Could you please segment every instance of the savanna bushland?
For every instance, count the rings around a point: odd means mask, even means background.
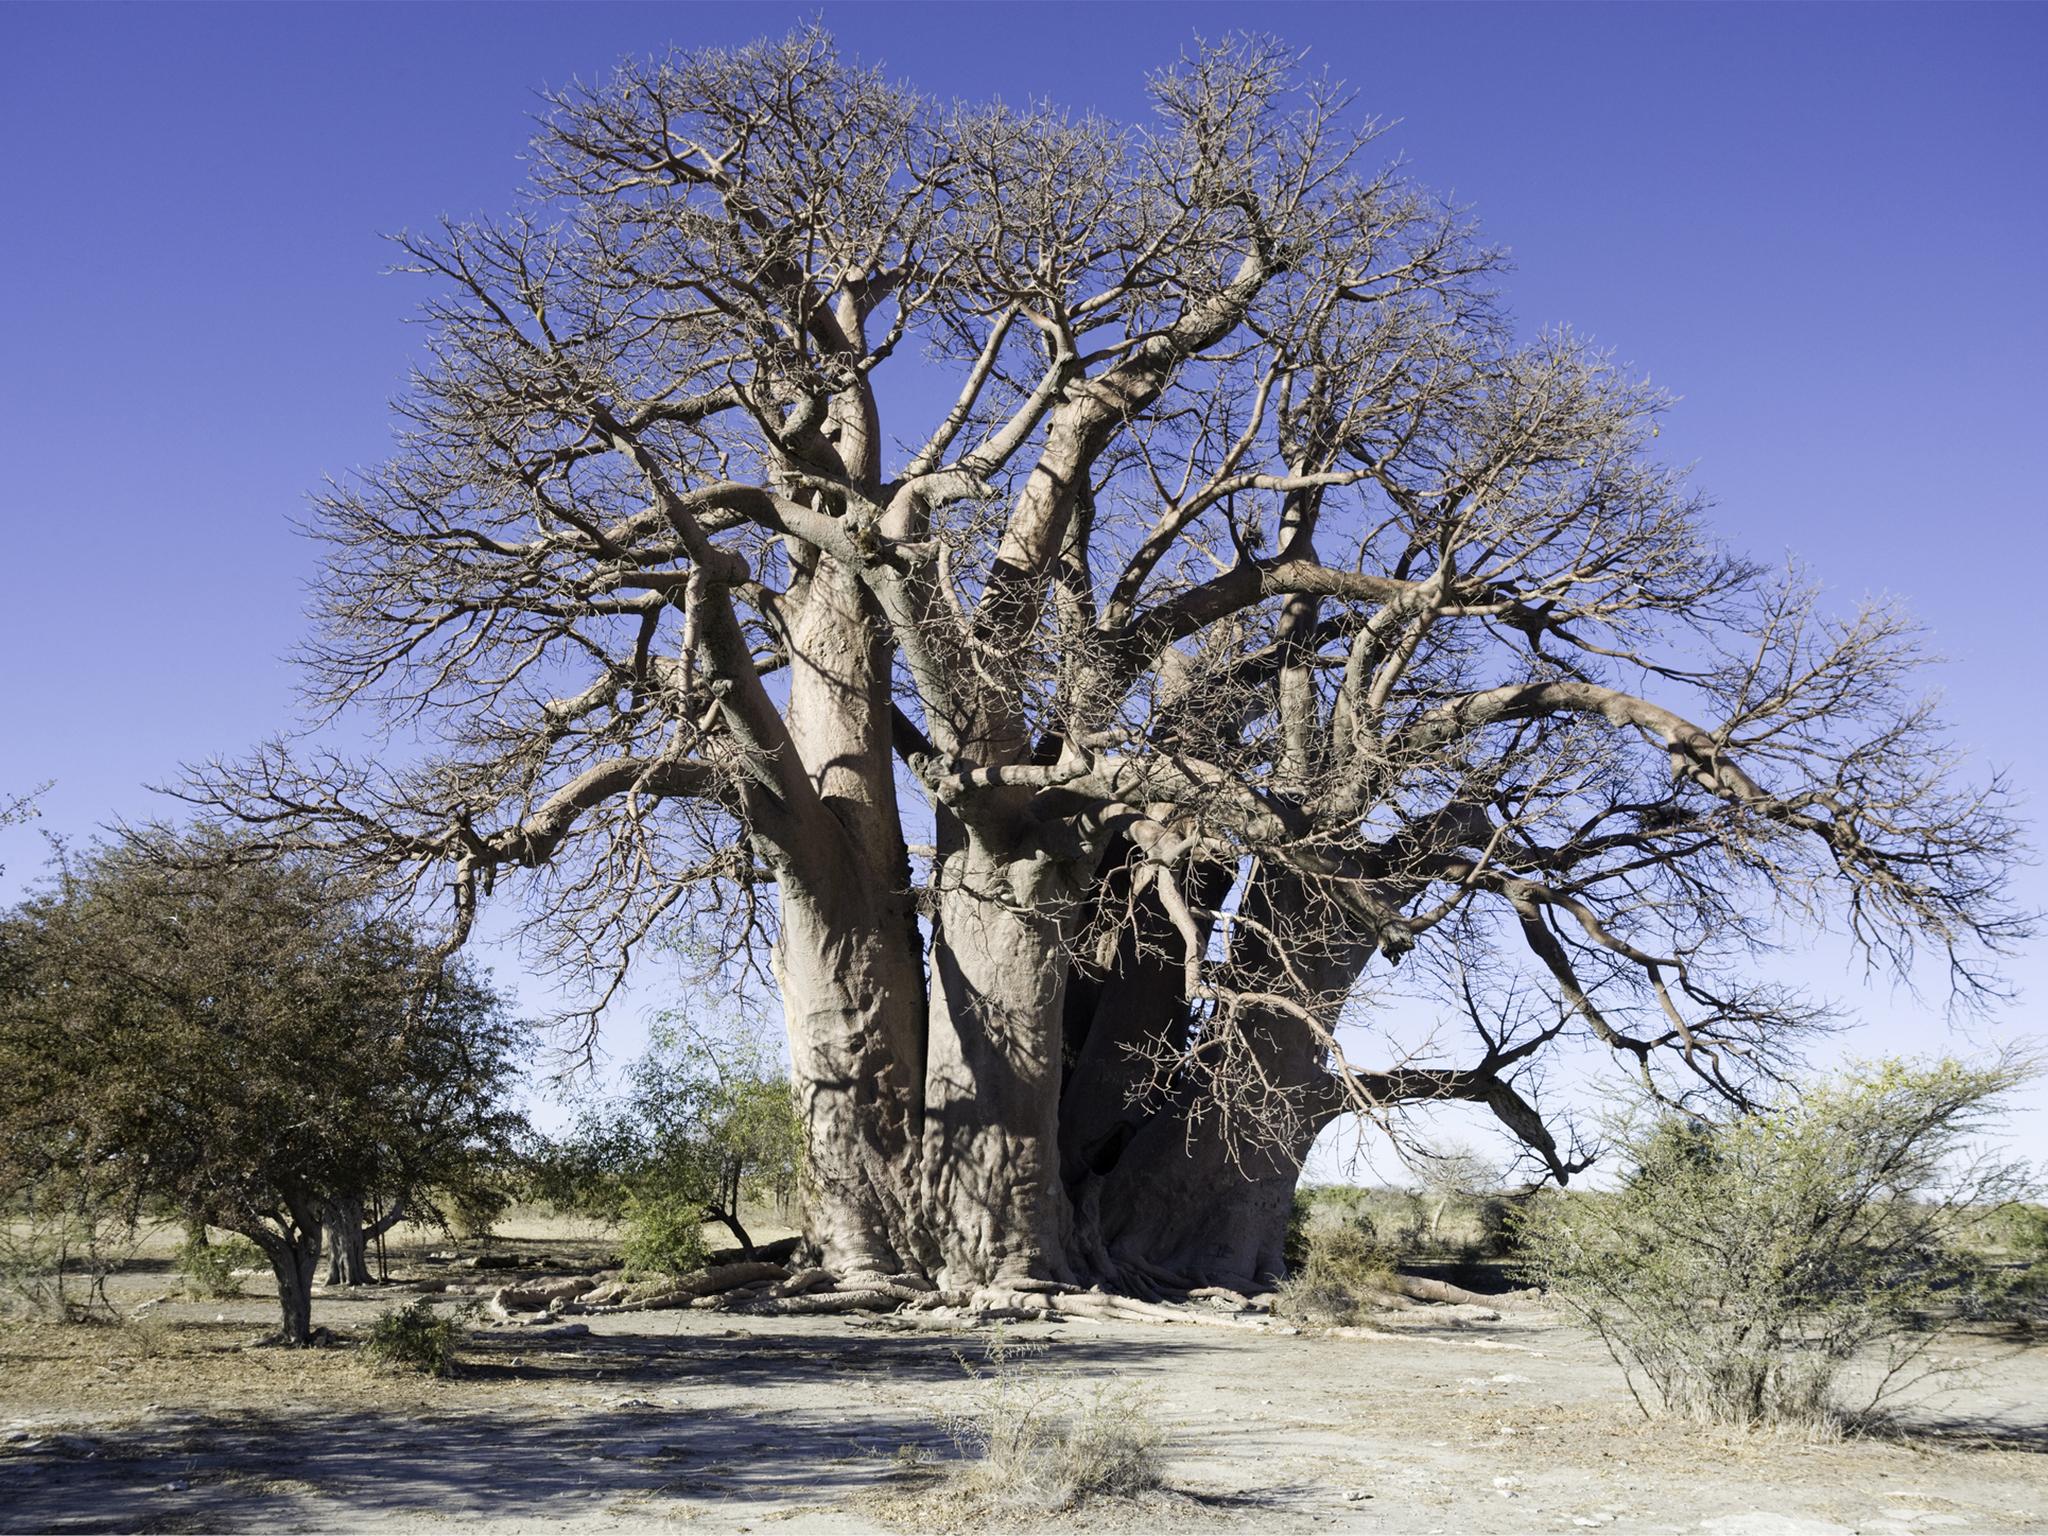
[[[1773,976],[1775,955],[1832,925],[1882,974],[1938,983],[1960,1009],[2001,994],[2000,958],[2033,931],[2007,889],[2022,844],[2004,785],[1954,751],[1926,691],[1919,631],[1889,602],[1837,610],[1811,575],[1723,547],[1699,491],[1657,452],[1665,396],[1581,337],[1518,329],[1499,295],[1506,264],[1464,211],[1395,169],[1351,92],[1269,39],[1201,47],[1153,78],[1143,121],[937,97],[847,59],[819,29],[744,48],[671,53],[548,97],[516,212],[399,236],[430,327],[389,460],[319,495],[317,624],[301,655],[310,707],[385,740],[354,757],[313,731],[194,767],[176,787],[202,822],[107,843],[0,923],[17,1052],[46,1086],[13,1095],[17,1144],[103,1203],[247,1233],[273,1260],[287,1341],[304,1344],[323,1228],[336,1282],[323,1303],[380,1366],[279,1409],[323,1352],[229,1356],[204,1323],[110,1359],[75,1330],[19,1351],[22,1391],[90,1413],[149,1392],[278,1416],[271,1428],[135,1425],[28,1485],[27,1518],[64,1515],[93,1478],[112,1509],[170,1489],[184,1518],[410,1525],[468,1510],[556,1524],[589,1481],[610,1503],[569,1523],[799,1514],[830,1530],[973,1525],[1134,1498],[1167,1526],[1285,1518],[1482,1528],[1751,1515],[1789,1486],[1814,1520],[1904,1462],[1849,1402],[1875,1346],[1927,1365],[1935,1340],[1993,1373],[1966,1403],[1976,1450],[1914,1480],[1979,1524],[2038,1522],[2027,1382],[2039,1295],[2038,1186],[2016,1164],[1966,1155],[2032,1068],[2020,1053],[1802,1076],[1809,1042],[1846,1021]],[[589,1061],[637,963],[682,955],[696,975],[619,1092],[539,1149],[501,1112],[518,1036],[464,948],[507,927],[585,1002],[557,1022]],[[1298,1189],[1310,1146],[1347,1116],[1394,1130],[1424,1189],[1395,1196]],[[779,1010],[788,1053],[702,1050],[692,1028],[738,992]],[[1427,1137],[1427,1110],[1454,1101],[1490,1111],[1514,1161]],[[166,995],[129,960],[168,925],[204,974]],[[416,1299],[368,1317],[366,1243],[385,1233]],[[1765,1429],[1808,1438],[1794,1454],[1752,1436],[1741,1473],[1699,1454],[1700,1434]],[[624,1228],[563,1237],[576,1213]]]
[[[1998,784],[1972,781],[1921,693],[1914,627],[1889,605],[1831,613],[1802,574],[1761,568],[1715,541],[1698,494],[1655,456],[1661,395],[1569,332],[1521,340],[1495,298],[1498,260],[1463,213],[1377,161],[1376,130],[1343,90],[1270,41],[1228,42],[1155,77],[1149,122],[943,101],[891,83],[810,31],[773,44],[668,56],[551,99],[519,212],[402,237],[434,328],[391,460],[320,497],[320,624],[304,655],[311,698],[424,736],[424,758],[355,760],[282,745],[196,772],[184,793],[285,847],[309,842],[444,901],[460,940],[483,901],[523,898],[541,952],[606,988],[648,942],[687,929],[728,968],[771,962],[807,1135],[808,1231],[832,1269],[1002,1291],[1091,1283],[1142,1295],[1276,1277],[1300,1157],[1331,1120],[1453,1098],[1483,1103],[1554,1178],[1578,1166],[1530,1086],[1546,1056],[1590,1048],[1665,1095],[1743,1103],[1823,1016],[1766,978],[1769,947],[1825,913],[1888,965],[1929,950],[1966,995],[2022,926],[2002,895],[2014,834]],[[1373,1014],[1373,980],[1393,965],[1468,1018],[1468,1039],[1415,1051]]]

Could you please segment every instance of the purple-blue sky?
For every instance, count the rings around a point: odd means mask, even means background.
[[[154,808],[143,787],[192,757],[237,750],[287,721],[311,546],[290,530],[310,486],[383,454],[389,398],[419,343],[416,280],[385,277],[383,231],[512,204],[538,88],[600,73],[622,54],[744,40],[822,16],[848,50],[940,95],[1046,97],[1128,118],[1142,112],[1142,79],[1195,37],[1250,26],[1280,34],[1357,87],[1419,179],[1468,203],[1517,260],[1505,293],[1527,326],[1569,321],[1683,397],[1662,442],[1714,498],[1728,540],[1762,557],[1796,551],[1847,605],[1866,592],[1899,593],[1932,629],[1960,745],[2012,774],[2039,817],[2048,806],[2036,585],[2048,578],[2043,496],[2048,347],[2048,7],[1999,6],[977,5],[12,5],[0,7],[0,289],[7,316],[0,360],[0,793],[54,778],[42,826],[71,834]],[[1865,1049],[1943,1043],[1910,999],[1861,992],[1830,958],[1815,981],[1888,1016]],[[0,897],[15,892],[41,859],[32,832],[0,833]],[[2011,969],[2030,994],[2003,1027],[2029,1029],[2048,976],[2038,949]],[[2038,871],[2021,882],[2028,905],[2048,906]]]

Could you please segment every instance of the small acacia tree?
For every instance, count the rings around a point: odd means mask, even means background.
[[[499,997],[466,965],[444,963],[407,928],[379,918],[349,889],[311,862],[255,860],[229,842],[203,831],[184,838],[128,838],[64,863],[55,877],[0,921],[0,1158],[12,1181],[98,1199],[127,1198],[244,1235],[261,1248],[276,1276],[284,1341],[303,1345],[310,1338],[310,1292],[324,1221],[336,1202],[373,1188],[424,1191],[455,1161],[501,1150],[520,1121],[504,1104],[518,1041]]]
[[[572,1134],[550,1147],[538,1165],[537,1192],[554,1203],[624,1219],[629,1229],[625,1258],[638,1267],[676,1271],[692,1267],[704,1257],[701,1226],[711,1220],[724,1225],[747,1257],[754,1255],[754,1241],[743,1222],[742,1204],[768,1199],[786,1202],[797,1186],[802,1156],[802,1134],[789,1081],[764,1041],[750,1028],[710,1027],[672,1016],[657,1024],[648,1050],[628,1069],[625,1093],[584,1113]]]
[[[1837,911],[1868,952],[1902,964],[1931,944],[1968,992],[2016,925],[2002,898],[2014,837],[1998,791],[1965,785],[1916,686],[1913,627],[1886,605],[1830,617],[1804,579],[1777,576],[1718,547],[1696,494],[1653,456],[1663,397],[1570,334],[1519,337],[1491,293],[1498,262],[1461,212],[1372,161],[1376,127],[1278,43],[1239,38],[1155,76],[1147,122],[936,100],[850,63],[819,32],[642,62],[552,100],[520,213],[403,238],[435,328],[391,461],[320,499],[327,568],[309,678],[319,708],[367,707],[436,745],[426,759],[347,760],[280,746],[196,772],[188,791],[287,847],[314,842],[447,895],[458,935],[492,892],[528,891],[541,950],[608,990],[639,947],[691,923],[720,933],[736,970],[772,961],[807,1138],[810,1227],[832,1266],[994,1288],[1251,1286],[1276,1272],[1301,1155],[1332,1118],[1454,1098],[1486,1104],[1557,1178],[1576,1164],[1533,1096],[1542,1058],[1580,1043],[1660,1086],[1739,1099],[1795,1055],[1812,1008],[1757,977],[1756,956],[1800,919]],[[1489,1005],[1424,1048],[1373,1008],[1374,978],[1403,959],[1422,987],[1541,988],[1555,1006],[1513,1025]]]
[[[1527,1207],[1519,1223],[1528,1272],[1557,1300],[1595,1329],[1631,1376],[1645,1379],[1664,1410],[1725,1424],[1818,1426],[1837,1417],[1836,1380],[1854,1357],[1874,1347],[1884,1363],[1869,1404],[1873,1407],[1910,1380],[1945,1327],[1983,1303],[1996,1282],[1969,1241],[1972,1227],[2033,1187],[2029,1169],[1972,1145],[2030,1069],[2009,1061],[1976,1068],[1947,1059],[1930,1065],[1884,1062],[1804,1085],[1759,1112],[1716,1124],[1649,1111],[1616,1125],[1621,1181],[1614,1192],[1545,1198]]]

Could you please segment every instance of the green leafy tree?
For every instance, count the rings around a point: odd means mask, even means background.
[[[742,1205],[759,1201],[786,1202],[794,1191],[802,1156],[802,1133],[788,1081],[762,1035],[743,1026],[706,1025],[672,1016],[657,1025],[648,1051],[628,1069],[624,1093],[585,1112],[572,1135],[557,1143],[543,1160],[538,1192],[555,1203],[625,1220],[628,1230],[625,1258],[637,1267],[675,1271],[692,1267],[703,1259],[702,1225],[709,1220],[725,1225],[743,1252],[751,1256],[755,1244],[742,1219]]]
[[[1873,1350],[1884,1365],[1869,1408],[1924,1374],[1930,1348],[1948,1326],[1995,1298],[1998,1281],[1968,1241],[1981,1217],[2028,1192],[2028,1169],[1985,1150],[1978,1139],[2029,1069],[2010,1059],[1979,1067],[1943,1059],[1930,1065],[1888,1060],[1813,1082],[1761,1111],[1717,1125],[1665,1113],[1641,1113],[1614,1127],[1624,1178],[1614,1192],[1554,1197],[1534,1202],[1521,1222],[1526,1266],[1552,1297],[1595,1329],[1635,1384],[1645,1379],[1663,1409],[1720,1423],[1818,1425],[1838,1419],[1837,1380],[1851,1359]]]
[[[277,1279],[284,1341],[301,1345],[310,1339],[310,1289],[324,1223],[336,1205],[375,1190],[402,1191],[426,1209],[453,1174],[503,1155],[521,1121],[505,1104],[519,1036],[500,998],[472,968],[444,961],[404,924],[381,918],[357,891],[314,862],[257,860],[224,836],[205,831],[126,837],[72,861],[0,922],[0,1171],[11,1185],[75,1199],[154,1206],[246,1237],[265,1254]]]

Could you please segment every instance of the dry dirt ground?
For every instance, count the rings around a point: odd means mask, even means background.
[[[159,1303],[140,1324],[0,1327],[0,1531],[488,1530],[925,1531],[957,1528],[1417,1532],[1933,1533],[2048,1530],[2048,1346],[1973,1339],[1968,1384],[1913,1406],[1909,1434],[1819,1445],[1644,1422],[1597,1342],[1537,1312],[1454,1326],[1413,1311],[1388,1324],[1394,1338],[1345,1339],[1218,1328],[1071,1323],[1015,1325],[1009,1338],[1045,1344],[1030,1366],[1045,1385],[1083,1390],[1112,1378],[1144,1392],[1170,1436],[1169,1489],[1140,1503],[992,1517],[948,1501],[943,1468],[954,1447],[935,1419],[976,1392],[959,1359],[981,1357],[986,1331],[904,1331],[888,1322],[661,1312],[593,1317],[588,1336],[548,1339],[513,1327],[478,1332],[454,1380],[383,1375],[343,1344],[299,1353],[250,1345],[275,1314],[255,1284],[244,1300]],[[320,1294],[314,1322],[348,1336],[412,1291],[399,1286]],[[124,1275],[116,1294],[125,1308],[171,1288],[164,1271]]]

